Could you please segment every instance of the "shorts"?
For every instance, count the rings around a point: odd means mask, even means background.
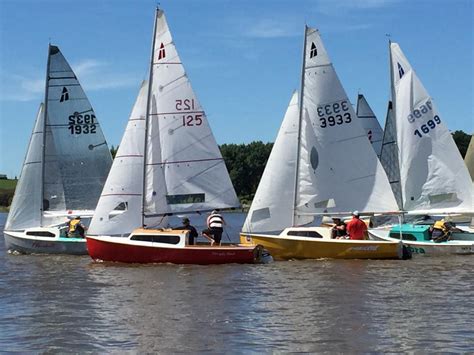
[[[214,239],[215,243],[216,243],[220,244],[222,237],[223,229],[221,228],[210,228],[209,229],[205,229],[202,233],[210,236]]]

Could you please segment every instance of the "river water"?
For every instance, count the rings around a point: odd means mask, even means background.
[[[88,256],[8,255],[1,237],[0,242],[0,347],[1,351],[94,352],[231,353],[294,352],[470,352],[474,351],[474,257],[464,256],[432,258],[418,257],[410,261],[316,260],[277,262],[266,265],[232,265],[210,266],[152,265],[147,266],[94,264]],[[225,217],[231,226],[231,238],[235,240],[245,215],[230,214]],[[2,230],[7,215],[0,214],[0,229]]]

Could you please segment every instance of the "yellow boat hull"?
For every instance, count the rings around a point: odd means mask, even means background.
[[[353,240],[299,237],[274,235],[252,234],[240,234],[240,239],[242,244],[247,244],[262,245],[272,256],[275,260],[332,258],[337,259],[402,259],[407,257],[403,252],[403,244],[396,242],[385,242],[365,240]]]

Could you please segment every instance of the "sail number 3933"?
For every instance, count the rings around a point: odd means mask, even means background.
[[[85,134],[95,134],[97,128],[96,124],[95,119],[96,118],[94,114],[87,114],[83,115],[77,113],[69,116],[68,129],[70,130],[70,134],[74,135]]]
[[[195,103],[194,99],[175,99],[175,105],[176,111],[188,111],[188,113],[182,115],[182,126],[200,126],[203,121],[203,115],[200,111],[199,113],[195,112],[189,112],[195,110]]]
[[[325,128],[329,126],[341,125],[345,123],[349,123],[353,120],[349,111],[349,105],[347,101],[343,101],[339,103],[328,104],[317,107],[317,111],[320,122],[320,127]]]

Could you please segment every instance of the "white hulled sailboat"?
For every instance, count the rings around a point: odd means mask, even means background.
[[[95,208],[108,172],[112,163],[112,158],[95,113],[76,76],[57,46],[49,45],[45,97],[45,104],[41,105],[36,119],[20,177],[5,226],[5,242],[8,249],[26,253],[50,253],[87,254],[85,239],[67,237],[66,216],[85,216],[84,222],[91,217]]]
[[[386,162],[387,173],[392,172],[397,184],[391,185],[396,188],[393,192],[398,195],[400,210],[415,215],[427,215],[472,214],[474,209],[472,198],[472,180],[452,137],[435,105],[434,101],[427,92],[397,43],[390,42],[390,57],[392,100],[392,109],[387,119],[381,160]],[[470,233],[453,233],[453,240],[437,243],[431,241],[427,226],[404,224],[389,231],[383,230],[373,230],[369,233],[374,239],[393,240],[398,239],[400,235],[417,252],[428,255],[460,253],[474,253],[474,242]],[[384,159],[386,145],[396,151],[396,154],[387,154]]]

